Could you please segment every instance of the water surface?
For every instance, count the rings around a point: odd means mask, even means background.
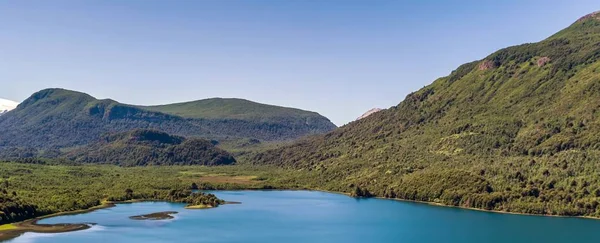
[[[521,242],[525,243],[538,242],[550,243],[559,242],[600,242],[600,220],[512,215],[433,206],[423,204],[377,199],[356,199],[336,194],[305,191],[219,191],[214,193],[223,200],[243,202],[238,205],[224,205],[214,209],[202,210],[185,210],[183,204],[160,202],[148,202],[129,204],[120,204],[115,207],[78,215],[62,216],[42,220],[41,223],[67,223],[94,222],[99,224],[88,230],[56,234],[27,233],[9,242],[106,243],[126,242],[131,243],[173,242],[184,243],[192,242],[231,243],[235,242],[256,243],[377,243],[384,242],[431,243],[450,242],[473,243],[487,242],[494,243]],[[146,214],[161,211],[178,211],[174,219],[162,221],[148,221],[130,220],[129,216]]]

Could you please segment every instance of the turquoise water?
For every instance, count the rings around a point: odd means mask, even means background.
[[[462,242],[473,243],[488,242],[492,243],[535,242],[600,242],[600,220],[527,216],[501,214],[432,206],[423,204],[375,199],[355,199],[341,195],[320,192],[298,191],[218,191],[216,195],[226,200],[243,202],[238,205],[227,205],[207,210],[185,210],[182,204],[151,202],[125,204],[84,214],[43,219],[40,223],[65,223],[94,222],[99,224],[88,230],[57,234],[27,233],[9,242],[56,242],[65,243],[78,242],[93,243],[97,242],[106,243],[125,242],[129,243],[172,242],[184,243],[191,242],[206,242],[217,243],[232,242],[263,243],[326,243],[333,242],[348,243],[355,242],[368,243],[391,242],[423,243]],[[160,211],[179,211],[175,219],[163,221],[143,221],[129,220],[129,216],[151,213]]]

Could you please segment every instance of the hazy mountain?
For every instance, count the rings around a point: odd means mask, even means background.
[[[502,49],[480,60],[462,65],[450,74],[409,95],[397,106],[376,113],[324,135],[304,139],[292,145],[259,154],[254,158],[254,163],[275,165],[313,172],[314,177],[306,180],[318,188],[362,194],[366,191],[377,196],[426,201],[451,205],[530,213],[572,215],[600,215],[600,109],[600,14],[596,13],[582,18],[567,28],[540,42],[520,45]]]
[[[235,100],[222,105],[203,101],[154,107],[142,107],[123,104],[113,100],[100,100],[83,93],[61,89],[46,89],[36,93],[21,103],[15,110],[0,117],[0,146],[26,146],[42,148],[83,145],[97,140],[102,134],[127,131],[138,128],[161,130],[175,135],[200,137],[212,139],[223,139],[250,138],[269,141],[292,140],[305,135],[323,133],[331,130],[336,127],[326,118],[316,113],[294,109],[265,105],[247,101]],[[261,117],[262,113],[269,115]]]
[[[327,119],[315,112],[311,112],[298,109],[262,104],[243,99],[227,98],[213,98],[188,102],[155,106],[138,106],[142,109],[164,113],[192,119],[223,119],[240,120],[260,123],[283,124],[300,128],[305,127],[309,129],[308,133],[322,133],[330,131],[337,127]]]

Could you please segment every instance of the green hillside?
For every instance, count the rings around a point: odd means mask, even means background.
[[[64,156],[68,159],[80,163],[112,164],[124,166],[165,165],[225,165],[235,163],[235,159],[230,154],[223,150],[215,147],[211,142],[203,139],[186,139],[182,137],[172,136],[166,133],[153,130],[143,130],[139,129],[128,132],[104,136],[100,141],[74,150]]]
[[[335,126],[326,118],[315,113],[262,105],[253,105],[262,112],[272,115],[266,120],[234,118],[231,112],[227,115],[221,117],[213,111],[211,117],[194,117],[163,113],[130,105],[122,104],[112,100],[99,100],[89,95],[83,93],[61,89],[46,89],[36,93],[22,103],[14,110],[0,117],[0,149],[9,147],[60,148],[84,145],[97,140],[102,134],[128,131],[139,128],[146,129],[154,129],[177,135],[207,138],[212,139],[257,139],[263,141],[276,141],[293,140],[305,135],[322,133],[333,130]],[[254,116],[257,111],[249,108],[247,117]],[[218,110],[218,104],[210,104],[210,110]],[[223,110],[231,110],[230,106],[225,106]],[[206,113],[208,109],[193,114]],[[272,108],[274,112],[264,112]],[[244,113],[237,112],[241,118]]]
[[[252,163],[275,165],[308,173],[306,177],[293,179],[310,187],[351,193],[440,203],[449,205],[515,212],[544,214],[600,216],[600,118],[600,14],[592,14],[579,20],[569,27],[541,42],[521,45],[502,49],[481,60],[462,65],[449,75],[410,95],[398,105],[342,127],[328,134],[304,139],[292,145],[259,154],[253,157]]]
[[[242,99],[226,98],[214,98],[188,102],[155,106],[139,106],[143,109],[175,115],[187,118],[222,119],[233,119],[254,121],[267,122],[290,122],[295,123],[299,122],[320,124],[325,128],[331,129],[335,128],[329,121],[317,113],[291,108],[262,104]]]

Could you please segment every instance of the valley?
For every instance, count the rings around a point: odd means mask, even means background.
[[[357,202],[378,198],[420,202],[433,205],[517,214],[600,218],[600,71],[600,13],[592,13],[544,40],[501,49],[481,59],[460,66],[449,74],[410,94],[397,105],[387,109],[372,109],[355,121],[338,128],[327,118],[315,112],[263,104],[241,99],[216,98],[155,106],[128,105],[109,99],[97,99],[85,93],[62,89],[45,89],[35,93],[16,107],[0,116],[0,231],[8,239],[27,230],[20,223],[58,214],[93,209],[110,203],[137,202],[162,202],[165,208],[201,209],[219,207],[227,202],[208,191],[238,191],[245,196],[265,190],[283,190],[283,194],[297,190],[334,192],[354,197]],[[166,220],[177,219],[172,210],[143,212],[134,219],[158,218]],[[351,203],[340,199],[345,206]]]

